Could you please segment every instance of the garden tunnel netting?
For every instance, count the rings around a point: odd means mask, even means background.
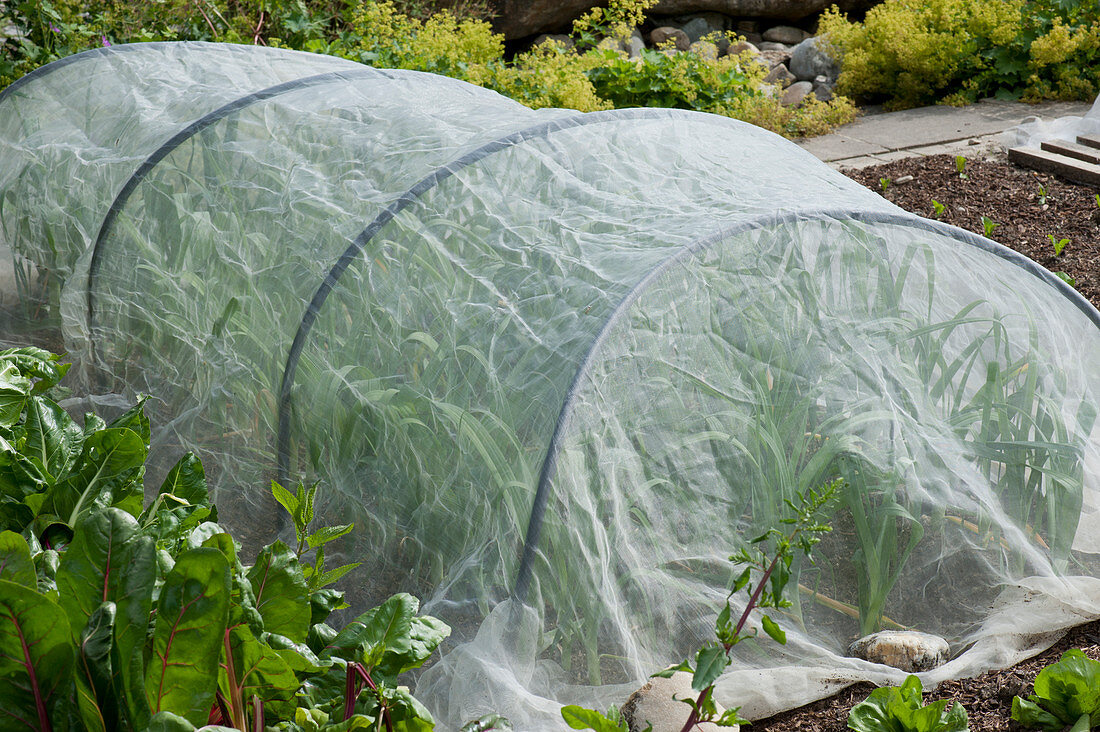
[[[441,659],[416,679],[415,691],[446,729],[495,710],[523,729],[561,729],[559,706],[618,704],[651,673],[689,655],[708,639],[733,577],[728,556],[784,516],[784,499],[840,476],[845,481],[816,564],[796,563],[794,605],[778,617],[789,642],[745,641],[715,695],[752,719],[809,701],[854,681],[899,682],[903,672],[844,656],[851,639],[881,627],[909,627],[945,636],[957,656],[923,677],[927,684],[1010,664],[1054,641],[1059,630],[1100,615],[1100,314],[1055,276],[989,240],[905,213],[773,134],[727,118],[673,110],[533,111],[488,91],[425,73],[373,69],[337,59],[267,48],[185,43],[113,46],[44,66],[0,94],[0,242],[6,261],[2,339],[63,344],[75,363],[73,389],[107,405],[152,393],[153,457],[169,464],[188,448],[204,459],[224,523],[257,543],[274,538],[278,515],[264,496],[271,478],[321,480],[325,517],[357,524],[341,553],[363,564],[344,585],[357,611],[397,590],[412,591],[456,630]]]

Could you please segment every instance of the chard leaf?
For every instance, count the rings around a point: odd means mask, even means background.
[[[150,423],[144,412],[144,405],[149,397],[142,397],[137,403],[124,413],[108,424],[108,428],[119,429],[127,429],[132,431],[140,437],[146,449],[150,441]]]
[[[263,549],[247,576],[254,594],[256,607],[263,619],[264,630],[284,636],[296,642],[304,642],[310,626],[312,612],[308,597],[307,585],[297,558],[293,551],[279,540]]]
[[[324,622],[333,611],[347,606],[344,600],[344,592],[332,589],[322,589],[311,592],[309,598],[311,610],[310,626]]]
[[[140,436],[129,429],[108,428],[86,437],[81,453],[68,477],[51,488],[41,512],[47,512],[65,519],[69,525],[73,525],[81,513],[92,506],[118,506],[134,516],[140,514],[143,498],[141,482],[147,450]]]
[[[152,716],[144,732],[195,732],[196,727],[186,719],[174,713],[164,711]]]
[[[145,705],[143,656],[157,575],[157,561],[153,539],[141,534],[136,520],[128,513],[116,507],[84,515],[76,525],[72,542],[62,557],[56,576],[62,605],[69,617],[72,629],[84,629],[96,609],[105,601],[114,602],[118,620],[114,625],[112,659],[112,674],[118,677],[114,692],[123,699],[139,725],[149,718]]]
[[[154,528],[158,541],[166,542],[177,540],[207,519],[216,520],[216,515],[210,503],[204,469],[200,460],[189,451],[173,467],[161,485],[157,497],[141,515],[140,522],[143,526]]]
[[[37,589],[37,577],[29,546],[26,540],[20,535],[10,531],[0,532],[0,579],[8,580],[32,589]]]
[[[276,651],[257,641],[247,626],[236,626],[228,631],[230,659],[221,665],[218,676],[218,686],[227,700],[249,700],[254,694],[263,701],[265,710],[276,718],[288,718],[296,708],[290,703],[300,685],[294,672],[288,664]]]
[[[35,590],[7,580],[0,580],[0,700],[0,726],[9,730],[29,729],[46,730],[51,728],[51,719],[60,720],[71,706],[70,699],[63,698],[70,688],[74,653],[67,616],[60,606]]]
[[[161,588],[150,658],[145,677],[146,696],[152,714],[168,711],[181,716],[196,725],[205,723],[215,695],[219,659],[228,616],[231,584],[229,563],[220,551],[210,548],[190,549],[180,555]]]
[[[427,616],[416,617],[420,602],[411,595],[400,593],[389,598],[385,603],[364,613],[346,626],[333,640],[321,655],[322,659],[334,656],[350,660],[359,655],[370,672],[383,680],[391,680],[404,671],[419,667],[450,633],[450,627],[438,619]]]
[[[34,398],[28,404],[25,424],[26,434],[26,442],[22,452],[31,457],[50,483],[66,474],[75,459],[80,453],[83,441],[83,433],[81,429],[60,406],[51,400],[44,398]]]
[[[382,604],[365,612],[343,628],[321,656],[326,657],[334,655],[349,660],[361,654],[365,666],[372,670],[387,652],[403,653],[409,649],[411,624],[419,607],[419,600],[406,593],[398,593]]]
[[[79,700],[94,701],[94,705],[80,704],[79,711],[87,729],[108,729],[107,719],[111,721],[110,729],[118,729],[118,698],[114,691],[114,675],[111,658],[116,621],[116,607],[114,602],[106,601],[97,607],[80,633],[77,658],[77,679]],[[87,707],[94,706],[94,712]]]

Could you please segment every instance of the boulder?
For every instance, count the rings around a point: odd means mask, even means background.
[[[791,49],[790,70],[799,80],[811,80],[822,75],[835,82],[840,72],[840,65],[833,57],[827,49],[827,43],[820,37],[812,37],[803,41]]]
[[[764,41],[758,44],[761,51],[779,51],[787,53],[789,56],[790,47],[785,44],[771,41]]]
[[[772,84],[778,83],[784,88],[788,87],[797,80],[790,72],[784,64],[775,65],[763,80],[767,83]]]
[[[625,48],[630,58],[640,58],[641,52],[647,47],[639,30],[635,29],[629,39],[625,40]]]
[[[687,51],[692,43],[686,33],[681,29],[670,26],[661,26],[652,31],[649,38],[651,45],[655,47],[663,47],[671,41],[675,49],[679,51]]]
[[[783,106],[795,106],[801,103],[805,97],[813,92],[813,84],[808,81],[798,81],[787,87],[780,98],[780,101]]]
[[[779,64],[786,64],[789,60],[791,55],[789,51],[770,50],[766,51],[761,50],[758,55],[758,60],[769,69],[773,68]]]
[[[698,692],[693,691],[691,687],[692,675],[685,672],[678,672],[670,678],[652,678],[643,686],[632,694],[623,706],[621,711],[629,726],[629,730],[640,732],[651,723],[653,732],[680,732],[690,713],[690,707],[679,699],[698,697]],[[701,723],[692,729],[702,732],[717,732],[721,729],[738,731],[739,726],[720,728],[712,723]],[[725,710],[717,705],[719,715]]]
[[[816,98],[823,102],[831,101],[834,97],[834,82],[824,75],[818,75],[813,81],[813,92]]]
[[[932,669],[943,664],[948,660],[950,649],[948,642],[942,638],[931,634],[914,631],[881,631],[863,637],[851,644],[848,650],[849,655],[872,662],[891,666],[910,673]]]
[[[727,50],[727,55],[739,55],[742,53],[747,52],[754,56],[758,56],[760,53],[760,49],[753,44],[747,41],[740,41],[736,43],[730,44]]]
[[[712,34],[721,34],[728,29],[729,24],[728,19],[717,13],[708,13],[689,17],[679,26],[688,36],[692,43],[699,41]]]
[[[765,41],[775,42],[792,46],[802,42],[808,35],[800,29],[790,26],[780,25],[769,28],[762,34]]]
[[[878,0],[662,0],[649,12],[656,16],[682,16],[709,13],[718,13],[732,17],[767,18],[791,22],[805,19],[818,14],[835,2],[843,12],[865,10]],[[496,31],[504,34],[507,39],[518,39],[542,33],[569,32],[573,20],[597,5],[607,4],[596,0],[500,0],[497,8],[499,13],[493,22]]]

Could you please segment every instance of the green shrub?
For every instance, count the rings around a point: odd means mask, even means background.
[[[450,76],[497,91],[533,108],[557,107],[588,111],[640,106],[690,109],[739,118],[789,136],[820,134],[854,118],[856,108],[844,97],[824,104],[812,100],[795,109],[781,106],[777,90],[763,83],[765,69],[746,56],[709,59],[690,53],[670,54],[649,50],[632,60],[614,42],[627,37],[657,0],[612,0],[607,7],[594,8],[573,23],[574,50],[550,41],[507,60],[502,36],[493,32],[487,20],[490,5],[484,0],[161,0],[155,3],[135,3],[118,0],[23,0],[12,5],[0,19],[0,27],[14,26],[16,33],[0,40],[0,87],[48,62],[95,47],[124,42],[186,40],[256,43],[340,56],[378,67],[410,69]]]
[[[838,91],[869,100],[884,100],[889,108],[904,108],[933,103],[964,104],[987,96],[1034,101],[1051,98],[1091,100],[1100,88],[1100,5],[1066,0],[888,0],[868,11],[864,22],[851,22],[834,7],[822,16],[819,28],[843,58]]]

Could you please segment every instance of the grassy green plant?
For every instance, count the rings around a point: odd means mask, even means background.
[[[866,699],[853,707],[849,714],[847,727],[858,732],[967,732],[969,726],[967,713],[960,703],[956,702],[949,707],[949,700],[942,700],[922,706],[922,684],[917,676],[909,675],[900,687],[884,687],[873,690]]]
[[[1060,256],[1065,247],[1069,242],[1069,238],[1056,239],[1053,234],[1048,234],[1048,237],[1053,247],[1055,256]]]
[[[1026,699],[1016,696],[1012,700],[1012,719],[1029,728],[1037,728],[1054,732],[1069,727],[1072,732],[1085,732],[1100,724],[1100,663],[1087,657],[1080,649],[1069,649],[1062,656],[1060,660],[1042,669],[1034,681],[1034,693]]]

